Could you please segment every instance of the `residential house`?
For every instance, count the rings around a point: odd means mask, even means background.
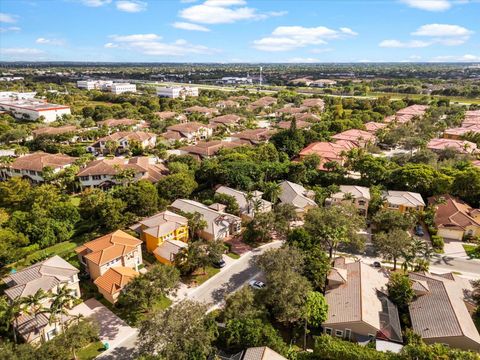
[[[281,117],[283,115],[292,115],[307,112],[309,109],[306,107],[305,107],[286,106],[276,111],[276,115],[277,117]]]
[[[222,100],[218,102],[217,102],[215,106],[220,109],[234,108],[238,108],[240,105],[237,101],[231,100]]]
[[[352,203],[357,209],[360,214],[365,216],[367,215],[370,198],[370,192],[369,188],[361,186],[353,185],[340,185],[340,191],[331,195],[330,197],[326,199],[326,204],[330,205],[342,203]]]
[[[126,118],[122,118],[120,119],[109,119],[97,122],[97,125],[100,126],[111,128],[126,127],[131,127],[135,130],[139,129],[140,121],[138,120]]]
[[[402,343],[402,334],[397,307],[393,303],[387,296],[387,284],[389,280],[387,273],[382,269],[374,268],[360,261],[348,262],[345,257],[335,258],[333,267],[327,277],[327,289],[325,295],[328,306],[328,316],[326,321],[322,324],[323,330],[326,334],[340,338],[360,342],[375,338]]]
[[[246,349],[240,356],[239,360],[287,360],[287,359],[273,350],[266,346],[260,347],[254,347]]]
[[[265,142],[269,140],[270,138],[276,131],[271,130],[263,128],[256,129],[248,129],[231,135],[232,140],[238,140],[246,144],[256,145]]]
[[[389,125],[385,123],[373,122],[368,122],[364,124],[367,132],[372,133],[370,134],[375,134],[380,130],[388,126]]]
[[[103,154],[107,150],[107,143],[110,142],[116,143],[117,147],[117,151],[124,151],[128,150],[131,143],[134,142],[138,143],[142,149],[155,147],[157,139],[157,135],[153,133],[140,131],[119,131],[111,134],[105,137],[100,138],[96,142],[91,145],[87,147],[87,151],[91,152],[95,154]]]
[[[171,205],[172,208],[185,213],[193,213],[198,212],[206,222],[207,224],[206,228],[200,231],[199,235],[206,240],[211,240],[224,239],[230,236],[238,234],[241,228],[241,219],[238,217],[224,212],[218,204],[212,204],[210,207],[196,201],[185,199],[176,199]]]
[[[435,208],[434,223],[438,230],[438,235],[446,239],[461,240],[466,236],[480,236],[480,209],[475,209],[463,201],[450,195],[443,195],[429,198],[429,204]]]
[[[223,194],[228,195],[234,197],[239,207],[241,216],[252,218],[255,216],[255,212],[261,213],[270,212],[272,209],[272,203],[268,201],[262,199],[263,193],[258,191],[253,191],[251,194],[225,186],[219,186],[216,190],[216,194]]]
[[[323,111],[325,106],[325,103],[323,99],[317,98],[309,98],[302,101],[302,106],[310,108],[316,108],[320,111]]]
[[[462,127],[446,129],[443,134],[444,138],[449,139],[460,140],[464,136],[467,134],[480,134],[480,121],[478,124],[474,124],[466,127]]]
[[[36,129],[32,131],[33,137],[34,139],[45,136],[52,136],[68,134],[72,133],[72,139],[74,138],[74,134],[77,130],[77,127],[73,125],[64,125],[66,126],[54,127],[41,127]]]
[[[187,243],[189,235],[188,232],[188,219],[176,213],[166,210],[143,220],[131,227],[131,229],[137,232],[146,245],[146,249],[155,256],[157,260],[165,264],[172,264],[176,255],[184,248],[188,247]]]
[[[296,120],[296,128],[298,129],[302,129],[309,130],[312,125],[312,123],[305,121],[300,120]],[[281,129],[285,130],[290,129],[292,122],[293,121],[281,121],[277,123],[277,126]]]
[[[408,274],[413,283],[413,289],[416,295],[409,306],[409,311],[412,327],[415,333],[419,334],[428,345],[437,343],[449,345],[449,347],[480,352],[480,336],[468,310],[466,302],[466,296],[471,293],[472,288],[468,280],[459,277],[453,273],[437,274],[423,272]]]
[[[356,147],[355,144],[350,141],[339,140],[335,142],[315,142],[310,144],[301,151],[300,150],[299,157],[301,161],[306,157],[310,155],[317,155],[320,159],[319,170],[327,170],[326,165],[328,163],[334,162],[340,164],[338,165],[343,166],[345,159],[345,153],[352,149]]]
[[[369,132],[361,130],[355,129],[351,129],[334,135],[331,138],[337,141],[341,140],[344,141],[348,141],[352,143],[357,147],[364,147],[368,144],[372,144],[376,142],[376,136]]]
[[[317,122],[321,120],[321,118],[317,115],[311,113],[305,112],[307,113],[298,113],[293,115],[294,118],[298,121]]]
[[[234,114],[227,114],[229,115],[224,115],[216,117],[210,120],[210,125],[213,127],[224,126],[230,129],[234,128],[234,127],[238,126],[243,119],[241,116]]]
[[[97,286],[100,293],[109,301],[113,303],[117,300],[121,290],[118,285],[124,286],[132,277],[137,275],[139,267],[142,263],[142,256],[141,247],[142,241],[120,230],[113,232],[79,246],[75,250],[81,263],[92,279]],[[126,270],[125,268],[130,269],[134,271]]]
[[[403,109],[398,110],[395,115],[387,116],[383,121],[387,123],[394,122],[399,124],[403,124],[411,121],[415,117],[423,117],[425,113],[429,106],[423,105],[419,105],[415,104],[407,107]]]
[[[5,180],[12,177],[21,177],[30,181],[35,184],[44,182],[43,173],[45,168],[50,168],[55,174],[70,166],[75,162],[76,158],[61,154],[50,154],[42,152],[34,152],[36,153],[29,154],[16,158],[12,163],[4,165],[0,170],[0,178]]]
[[[306,189],[301,185],[287,181],[283,181],[280,185],[281,192],[279,198],[280,202],[283,204],[289,204],[294,206],[296,213],[299,218],[303,218],[304,214],[309,210],[317,206],[314,200],[315,196],[314,192]]]
[[[57,293],[60,288],[67,287],[75,298],[80,298],[80,291],[78,274],[79,270],[60,257],[56,255],[52,257],[23,269],[17,272],[13,272],[3,279],[4,283],[9,287],[4,292],[9,302],[13,302],[19,298],[23,298],[37,293],[37,291],[42,290],[46,293],[52,295]],[[49,340],[62,331],[61,325],[57,322],[50,321],[48,314],[44,313],[33,315],[26,312],[19,316],[13,325],[17,333],[28,343],[38,343]],[[53,298],[49,296],[41,302],[44,307],[49,308]]]
[[[444,151],[448,149],[464,154],[472,154],[478,151],[476,144],[472,142],[463,140],[456,140],[440,138],[436,138],[429,141],[427,145],[427,148],[435,152],[440,152]]]
[[[196,122],[188,122],[172,125],[167,127],[167,132],[161,135],[167,139],[172,139],[184,141],[189,142],[195,142],[201,140],[205,140],[209,138],[213,135],[213,128],[210,126],[202,123]]]
[[[205,141],[199,142],[194,145],[185,146],[178,149],[180,153],[185,154],[189,154],[198,159],[208,158],[217,154],[221,149],[226,148],[233,148],[246,145],[239,141],[230,141],[214,140],[209,141]]]
[[[384,200],[384,207],[390,210],[394,210],[403,213],[410,211],[423,211],[425,207],[424,201],[419,193],[404,191],[393,191],[389,190],[383,194]]]
[[[277,104],[277,99],[269,96],[265,96],[253,102],[249,105],[249,108],[253,109],[253,110],[261,108],[263,108],[267,109]]]
[[[250,100],[251,99],[247,96],[243,95],[239,96],[231,96],[227,99],[230,100],[231,100],[244,103],[245,102]]]
[[[155,112],[154,115],[158,116],[160,120],[168,120],[172,119],[177,121],[181,123],[184,123],[188,121],[186,116],[183,114],[177,114],[176,112],[172,111],[164,111],[160,112]]]
[[[186,114],[194,114],[194,113],[203,115],[207,117],[210,117],[216,114],[218,114],[218,109],[199,106],[191,106],[193,107],[189,107],[184,110]]]
[[[109,188],[116,184],[120,184],[126,181],[118,176],[124,171],[132,171],[135,176],[127,181],[147,180],[153,183],[157,182],[168,173],[168,169],[161,163],[155,163],[155,159],[144,156],[139,157],[125,158],[118,157],[111,159],[105,158],[89,162],[77,175],[82,189],[89,188]]]

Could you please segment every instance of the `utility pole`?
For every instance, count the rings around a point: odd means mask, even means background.
[[[260,66],[260,72],[259,83],[261,87],[263,83],[263,81],[262,73],[263,69],[262,66]]]

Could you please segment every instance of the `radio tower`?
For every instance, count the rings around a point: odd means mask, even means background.
[[[259,83],[261,87],[263,83],[262,71],[263,69],[261,65],[260,68],[260,72]]]

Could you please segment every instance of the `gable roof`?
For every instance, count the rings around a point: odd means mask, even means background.
[[[428,200],[430,204],[434,204],[437,199],[441,198],[445,200],[445,203],[435,205],[436,209],[434,220],[437,227],[450,227],[448,228],[456,227],[464,230],[468,226],[476,226],[480,227],[480,222],[471,216],[472,212],[474,209],[465,202],[450,195],[444,195],[442,196],[432,197]]]
[[[262,347],[255,347],[249,348],[245,351],[243,355],[242,360],[286,360],[286,358],[282,356],[273,350],[268,347],[264,346]]]
[[[75,125],[64,125],[66,126],[54,127],[41,127],[34,130],[32,132],[34,136],[47,136],[63,134],[67,133],[74,132],[78,129]]]
[[[116,231],[86,243],[80,246],[75,249],[76,253],[82,255],[87,259],[91,261],[95,264],[101,266],[106,263],[121,256],[123,256],[135,250],[142,242],[138,239],[128,234],[121,230]]]
[[[411,192],[405,191],[396,191],[388,190],[384,195],[386,201],[391,204],[398,205],[403,205],[409,207],[425,206],[422,196],[418,193]]]
[[[108,269],[105,273],[94,280],[94,284],[108,293],[113,295],[121,291],[125,285],[127,285],[134,277],[139,275],[139,273],[131,268],[125,267],[119,266],[121,267],[112,267]]]
[[[208,128],[209,126],[205,124],[197,122],[187,122],[185,123],[178,124],[172,125],[167,127],[168,132],[178,132],[182,134],[183,134],[193,133],[198,131],[201,129]]]
[[[248,207],[247,194],[245,192],[225,186],[221,186],[216,189],[216,193],[225,194],[234,197],[237,203],[241,209],[247,207]],[[270,202],[262,199],[261,197],[263,193],[258,191],[254,191],[252,195],[253,195],[253,199],[259,199],[262,205],[262,208],[266,208],[272,205]]]
[[[216,154],[216,153],[223,148],[233,148],[245,145],[238,141],[211,140],[212,141],[201,141],[194,145],[187,145],[178,149],[201,157],[208,156],[212,156]]]
[[[100,142],[114,141],[118,142],[126,140],[136,140],[142,142],[146,140],[156,139],[157,134],[148,132],[140,131],[118,131],[97,140],[92,146],[99,146]]]
[[[124,118],[120,118],[122,119],[109,119],[97,122],[98,125],[103,126],[109,127],[124,126],[130,126],[135,125],[140,122],[139,121],[139,120]]]
[[[354,143],[358,146],[365,144],[369,142],[374,142],[376,139],[375,135],[367,131],[365,131],[357,129],[350,129],[332,136],[332,139],[337,140],[342,140],[349,141]]]
[[[412,281],[425,281],[428,285],[428,291],[424,295],[418,296],[413,300],[409,307],[410,315],[414,331],[426,339],[437,338],[465,336],[477,344],[477,349],[480,349],[480,336],[464,302],[464,291],[469,289],[465,289],[466,283],[454,275],[449,278],[436,274],[422,272],[424,273],[410,273],[409,276]]]
[[[472,142],[464,140],[458,140],[439,138],[430,140],[427,144],[427,148],[433,150],[440,150],[451,149],[457,151],[457,152],[466,154],[474,152],[477,150],[477,145]]]
[[[309,195],[309,191],[302,186],[298,184],[291,182],[287,181],[283,181],[280,185],[281,191],[279,198],[282,203],[287,203],[292,205],[298,208],[304,208],[307,206],[317,206],[314,200],[313,200],[306,196]]]
[[[367,132],[374,133],[375,133],[381,129],[386,127],[389,124],[384,123],[374,122],[368,122],[364,124]]]
[[[329,306],[328,317],[324,325],[341,323],[358,322],[362,321],[376,329],[384,336],[391,340],[402,342],[402,334],[397,310],[394,304],[389,300],[385,294],[388,281],[388,275],[381,269],[376,269],[364,263],[358,261],[347,263],[344,258],[336,258],[334,264],[334,271],[337,269],[346,270],[346,282],[338,282],[332,288],[330,285],[326,292],[325,296]]]
[[[242,118],[241,116],[234,114],[228,114],[226,115],[218,116],[211,119],[210,122],[210,123],[219,124],[237,124]]]
[[[57,255],[7,276],[2,280],[10,287],[4,291],[8,297],[13,300],[17,298],[35,294],[40,289],[47,291],[51,290],[60,283],[70,281],[72,276],[80,272],[79,270]]]
[[[59,169],[71,164],[77,159],[68,155],[60,154],[50,154],[42,152],[36,152],[34,153],[25,155],[18,158],[13,161],[14,162],[7,166],[12,169],[25,170],[32,170],[40,172],[46,167],[50,167],[54,169]]]
[[[364,198],[368,200],[370,200],[370,192],[369,188],[361,186],[353,185],[340,185],[340,191],[331,195],[332,198],[336,198],[343,199],[345,194],[350,194],[356,199],[360,198]]]
[[[167,210],[147,218],[132,226],[131,229],[138,230],[153,236],[157,238],[163,235],[170,233],[175,230],[179,228],[188,224],[188,219],[180,215]],[[141,230],[142,225],[146,228]]]
[[[182,249],[186,248],[189,246],[184,242],[178,240],[168,239],[164,241],[163,240],[162,244],[157,247],[153,252],[157,255],[167,260],[172,261],[174,260],[175,255],[179,253]]]

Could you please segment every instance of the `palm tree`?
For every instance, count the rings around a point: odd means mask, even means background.
[[[14,343],[16,344],[18,343],[17,336],[18,322],[18,318],[24,313],[23,298],[18,297],[11,302],[8,302],[6,299],[3,305],[1,310],[1,316],[5,321],[6,327],[7,325],[6,331],[11,327],[13,332]]]
[[[265,191],[268,195],[270,200],[273,205],[276,203],[281,193],[281,189],[280,184],[279,184],[275,182],[269,182],[265,184]]]
[[[43,289],[39,289],[35,294],[24,297],[22,303],[25,307],[26,312],[30,315],[34,315],[37,331],[39,326],[38,321],[38,316],[43,313],[47,312],[48,308],[43,305],[43,302],[48,296]]]
[[[49,311],[50,315],[49,320],[50,323],[55,323],[60,317],[60,325],[63,332],[64,329],[63,316],[68,316],[69,314],[67,308],[75,298],[71,293],[71,289],[70,289],[65,285],[58,288],[56,294],[52,296],[52,302]]]
[[[254,198],[253,192],[250,190],[249,190],[245,192],[245,197],[247,204],[247,213],[250,214],[251,212],[252,201]]]
[[[79,314],[74,315],[70,315],[70,319],[65,323],[66,329],[73,323],[75,323],[77,326],[84,317],[84,315],[79,313]]]

